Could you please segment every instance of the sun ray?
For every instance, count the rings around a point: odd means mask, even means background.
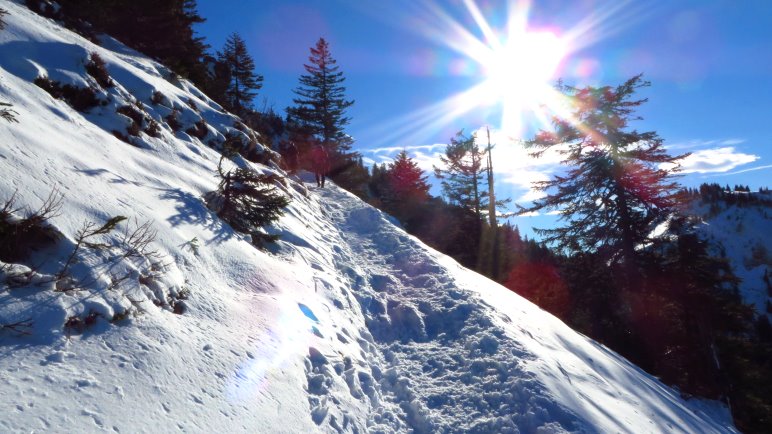
[[[474,128],[468,116],[473,113],[477,121],[503,131],[506,136],[520,139],[527,133],[543,128],[549,128],[552,115],[568,116],[567,100],[554,89],[554,82],[567,64],[564,60],[578,51],[612,35],[637,16],[644,15],[643,7],[634,5],[628,0],[586,17],[570,28],[535,28],[529,23],[533,5],[531,0],[512,0],[505,11],[506,21],[502,27],[493,27],[476,0],[462,0],[463,10],[475,24],[470,28],[462,24],[445,5],[438,2],[413,2],[400,10],[407,17],[403,21],[414,31],[457,54],[474,66],[461,69],[448,69],[445,74],[471,73],[480,79],[477,83],[440,101],[417,109],[407,114],[383,123],[371,132],[378,138],[373,145],[392,145],[398,141],[405,146],[437,139],[437,132],[445,132],[461,119],[468,124],[455,124],[459,128]]]

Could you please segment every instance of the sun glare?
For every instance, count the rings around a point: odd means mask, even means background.
[[[532,32],[527,31],[516,35],[509,35],[509,39],[502,45],[490,47],[481,65],[485,73],[479,97],[481,104],[500,104],[502,113],[501,128],[511,134],[520,134],[523,112],[538,110],[540,106],[548,104],[554,91],[551,84],[558,67],[563,59],[566,51],[561,40],[553,33],[548,31]]]
[[[562,74],[586,74],[576,70],[576,58],[569,62],[570,55],[614,33],[621,21],[632,19],[627,14],[620,19],[620,11],[632,10],[627,2],[620,2],[619,6],[582,18],[573,28],[539,27],[530,22],[531,0],[512,0],[507,2],[507,9],[486,8],[484,14],[475,0],[462,0],[463,12],[475,22],[472,28],[459,20],[458,11],[449,10],[445,5],[433,1],[415,2],[409,11],[411,28],[455,53],[456,59],[448,59],[449,52],[440,51],[423,59],[434,59],[431,65],[444,64],[435,60],[442,59],[452,66],[436,72],[442,74],[472,75],[478,79],[477,83],[430,105],[418,108],[398,118],[379,123],[377,134],[381,144],[390,144],[394,141],[422,142],[460,119],[473,119],[501,132],[503,137],[517,140],[540,128],[549,128],[552,114],[566,115],[565,100],[553,85]],[[495,29],[491,22],[502,23]],[[474,125],[460,125],[470,128]]]
[[[539,94],[544,86],[553,80],[553,76],[564,55],[564,50],[559,39],[552,32],[534,32],[520,35],[508,41],[506,45],[498,49],[492,49],[487,60],[483,66],[489,86],[500,93],[502,99],[516,99],[529,100],[533,103],[538,103]]]

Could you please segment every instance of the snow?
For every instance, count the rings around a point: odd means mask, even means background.
[[[268,230],[282,239],[263,252],[208,211],[201,196],[216,188],[217,152],[191,135],[170,130],[163,119],[175,105],[186,127],[203,117],[210,126],[210,142],[235,133],[233,118],[186,82],[167,82],[165,68],[111,40],[101,48],[28,11],[18,3],[0,0],[0,6],[9,11],[6,30],[0,33],[0,101],[12,101],[20,122],[0,127],[0,200],[17,192],[18,204],[34,209],[56,188],[64,194],[63,209],[51,222],[64,236],[55,246],[36,253],[31,260],[3,268],[1,279],[27,271],[32,280],[0,291],[0,325],[31,319],[29,335],[0,330],[0,432],[93,432],[344,432],[349,433],[432,432],[736,432],[725,408],[717,403],[685,399],[608,349],[571,330],[559,320],[506,289],[466,269],[402,231],[391,218],[335,186],[316,189],[306,173],[281,188],[293,198],[284,217]],[[121,257],[120,233],[99,238],[112,249],[84,249],[71,271],[73,291],[52,280],[73,248],[75,235],[86,220],[101,224],[117,214],[131,218],[118,228],[126,232],[149,220],[157,234],[151,252],[132,257]],[[30,83],[40,73],[75,83],[90,82],[82,65],[92,51],[100,54],[117,86],[101,94],[111,102],[82,115]],[[114,110],[136,97],[164,131],[158,140],[142,134],[134,147],[115,138],[110,132],[121,119]],[[166,95],[166,106],[153,106],[148,100],[155,89]],[[168,300],[185,304],[185,312],[177,315]],[[79,327],[63,327],[72,316],[82,319]],[[239,161],[263,172],[279,169]],[[113,275],[127,277],[113,286]]]
[[[715,246],[722,246],[714,253],[728,259],[735,275],[741,279],[739,290],[744,302],[754,306],[758,315],[766,315],[772,321],[772,313],[767,312],[767,303],[772,301],[764,279],[765,271],[772,277],[772,211],[765,203],[757,203],[740,206],[723,203],[712,213],[709,205],[696,202],[692,204],[692,212],[703,220],[699,228],[701,234]],[[750,193],[759,196],[768,202],[772,201],[772,196],[768,193]],[[754,249],[762,249],[766,254],[753,257]]]

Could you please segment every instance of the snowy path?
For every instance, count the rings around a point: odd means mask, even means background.
[[[687,432],[736,432],[710,416],[723,411],[709,403],[682,401],[678,394],[606,348],[577,334],[553,317],[496,284],[464,268],[451,259],[432,250],[394,225],[391,218],[335,186],[312,190],[310,203],[319,215],[313,224],[331,248],[327,254],[303,259],[316,265],[324,294],[338,310],[345,311],[349,324],[337,323],[339,341],[349,345],[342,351],[339,345],[311,347],[305,362],[312,419],[325,432],[383,433],[396,432],[432,433]]]
[[[471,292],[460,289],[450,272],[438,262],[438,257],[386,220],[383,214],[360,201],[335,189],[321,190],[323,208],[344,240],[343,249],[351,249],[336,256],[336,267],[349,275],[353,292],[365,317],[366,326],[374,341],[370,358],[384,364],[376,367],[384,375],[380,382],[386,406],[399,415],[406,426],[418,433],[443,432],[487,433],[492,432],[535,432],[539,427],[548,431],[583,430],[578,418],[545,397],[547,392],[522,365],[519,360],[533,357],[504,336],[503,330],[491,320],[489,309]]]

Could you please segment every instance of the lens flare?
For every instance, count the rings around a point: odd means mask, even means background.
[[[549,129],[552,116],[568,115],[566,102],[553,86],[562,73],[587,81],[600,70],[596,60],[586,55],[580,59],[571,59],[572,55],[616,33],[646,14],[645,8],[624,0],[611,4],[601,10],[594,10],[585,16],[579,17],[567,28],[535,26],[531,21],[531,2],[527,0],[508,1],[506,11],[487,6],[483,12],[475,0],[462,0],[460,9],[449,8],[446,3],[429,1],[413,2],[401,6],[405,26],[442,47],[433,54],[412,58],[411,69],[426,72],[427,67],[438,76],[457,76],[476,79],[470,86],[435,103],[415,110],[397,118],[380,122],[367,132],[373,137],[372,146],[417,144],[437,139],[437,134],[468,127],[473,130],[482,124],[502,132],[502,136],[518,140],[540,129]],[[437,63],[437,59],[447,59],[448,53],[458,55],[459,60]],[[385,16],[393,16],[386,5],[378,12]],[[442,66],[445,71],[435,71]]]

